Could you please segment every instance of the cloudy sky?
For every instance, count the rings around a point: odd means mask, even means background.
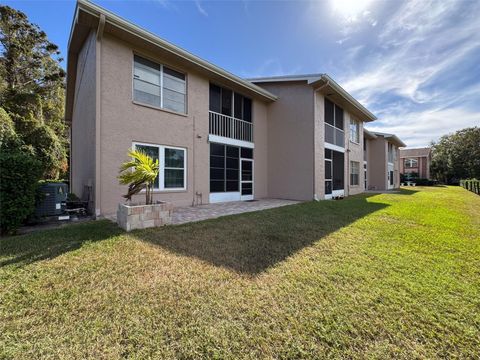
[[[163,0],[131,1],[96,1],[102,6],[199,56],[243,77],[315,73],[328,73],[378,117],[377,121],[369,124],[369,129],[395,133],[411,147],[424,146],[443,135],[465,127],[480,125],[480,1],[417,0],[407,1],[339,0],[309,2],[303,1],[179,1]],[[40,25],[65,54],[75,1],[18,1],[1,1],[25,12],[32,21]]]

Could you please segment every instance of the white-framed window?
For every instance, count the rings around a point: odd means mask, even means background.
[[[352,119],[350,119],[350,141],[351,141],[358,144],[360,143],[360,125],[359,121]]]
[[[186,103],[187,99],[186,92],[186,75],[161,64],[156,63],[134,54],[133,89],[133,99],[138,102],[156,107],[170,110],[181,113],[186,113]]]
[[[159,159],[159,176],[155,179],[154,186],[154,190],[162,191],[181,190],[186,190],[187,173],[186,172],[187,154],[185,148],[134,142],[131,147],[135,150],[140,150],[146,153],[155,160]]]
[[[418,166],[418,160],[414,158],[408,158],[410,159],[405,159],[404,164],[405,168],[417,168]]]
[[[355,161],[350,161],[350,185],[359,185],[359,179],[360,167],[360,163]]]

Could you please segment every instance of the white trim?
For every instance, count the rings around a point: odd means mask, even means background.
[[[250,195],[241,195],[241,199],[242,201],[249,200],[253,200],[254,198],[254,160],[252,159],[240,158],[240,174],[239,172],[240,178],[240,194],[242,191],[242,183],[251,183],[252,185],[252,194]],[[248,161],[252,163],[252,180],[250,181],[243,181],[242,178],[242,161]]]
[[[132,142],[132,149],[135,150],[137,145],[143,146],[156,147],[158,148],[159,156],[159,188],[153,188],[153,192],[168,192],[185,191],[187,188],[187,148],[180,147],[167,145],[161,145],[150,143]],[[184,168],[183,166],[184,174],[184,186],[175,188],[165,188],[164,182],[165,170],[165,148],[169,149],[182,150],[184,153]]]
[[[327,194],[325,195],[325,199],[332,199],[334,197],[345,196],[345,190],[333,190],[331,194]]]
[[[170,109],[164,107],[164,64],[159,62],[149,57],[135,51],[132,51],[132,72],[131,76],[132,80],[132,90],[131,94],[132,98],[132,102],[139,105],[150,107],[156,109],[165,111],[184,116],[188,116],[188,74],[183,71],[179,70],[168,65],[166,67],[183,75],[184,75],[185,94],[184,111],[182,112]],[[143,82],[159,87],[160,91],[160,107],[150,104],[141,101],[135,98],[135,56],[139,57],[156,64],[159,65],[160,71],[159,69],[160,84],[158,85],[149,82],[141,79],[137,79]]]
[[[254,149],[254,143],[225,137],[220,136],[216,135],[212,135],[210,134],[208,138],[209,142],[211,142],[229,145],[248,148]]]
[[[236,201],[240,201],[241,199],[241,192],[218,192],[214,193],[210,193],[209,196],[209,202],[212,203],[225,202]]]
[[[328,149],[343,153],[345,153],[345,148],[325,142],[325,148]]]

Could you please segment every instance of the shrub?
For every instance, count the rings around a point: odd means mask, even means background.
[[[418,178],[414,180],[416,184],[416,185],[421,186],[432,186],[436,183],[434,181],[424,178]]]
[[[2,234],[13,233],[23,222],[26,218],[34,212],[37,186],[42,174],[42,163],[29,153],[19,150],[8,150],[2,149],[0,152],[0,230]]]

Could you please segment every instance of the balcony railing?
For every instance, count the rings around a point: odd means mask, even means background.
[[[344,148],[345,146],[345,135],[344,131],[333,126],[327,123],[325,123],[325,142]]]
[[[237,119],[233,117],[210,111],[209,114],[209,134],[214,135],[225,137],[248,142],[253,142],[253,124],[249,122],[243,120]]]

